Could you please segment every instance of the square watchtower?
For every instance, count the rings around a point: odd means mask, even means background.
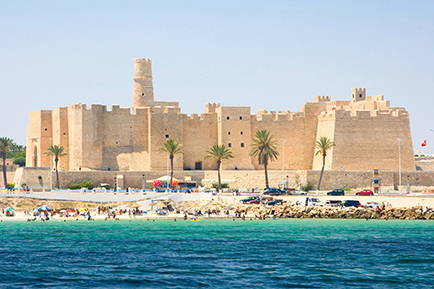
[[[351,100],[352,102],[359,101],[365,101],[366,99],[366,89],[364,88],[352,88],[351,91]]]

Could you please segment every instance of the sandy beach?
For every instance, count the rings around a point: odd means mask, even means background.
[[[64,208],[70,208],[75,210],[81,208],[88,210],[93,220],[113,220],[113,217],[109,218],[106,212],[102,212],[102,208],[110,208],[116,211],[115,220],[154,219],[183,219],[187,213],[187,219],[204,218],[222,218],[235,217],[236,211],[239,210],[247,211],[246,218],[255,218],[255,212],[270,208],[270,206],[243,204],[239,201],[251,195],[246,194],[237,196],[227,195],[220,195],[214,196],[212,201],[195,201],[175,203],[170,203],[175,210],[169,211],[163,215],[157,214],[157,210],[164,208],[158,206],[153,210],[149,210],[142,214],[134,214],[135,207],[139,209],[140,202],[123,202],[102,204],[98,203],[74,201],[65,201],[39,200],[28,198],[0,198],[0,210],[3,212],[0,217],[0,221],[25,221],[32,218],[29,212],[33,209],[45,206],[58,211]],[[362,205],[373,201],[383,204],[389,208],[400,208],[400,209],[420,207],[425,208],[434,208],[434,196],[430,195],[403,195],[387,196],[383,195],[367,196],[357,196],[353,195],[337,196],[329,196],[322,194],[310,194],[307,196],[318,198],[323,202],[330,200],[359,200]],[[54,214],[51,219],[59,221],[80,220],[88,220],[82,215],[65,217],[58,214]],[[281,199],[285,201],[285,205],[295,205],[301,196],[278,196],[273,199]],[[4,215],[6,214],[2,211],[9,207],[14,208],[15,216],[11,217]],[[208,210],[219,212],[207,214]],[[203,215],[196,216],[199,211]],[[279,208],[278,204],[272,208]],[[100,207],[100,213],[98,213],[98,207]]]

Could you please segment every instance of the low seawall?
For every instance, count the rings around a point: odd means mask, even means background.
[[[268,207],[262,206],[238,208],[239,215],[248,214],[253,214],[257,218],[263,219],[264,218],[319,218],[342,219],[372,219],[419,220],[434,220],[434,209],[425,207],[399,208],[388,207],[382,208],[367,208],[345,207],[336,207],[296,206],[286,205],[288,206]]]

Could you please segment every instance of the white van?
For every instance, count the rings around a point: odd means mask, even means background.
[[[321,204],[319,198],[311,197],[300,197],[297,203],[298,205],[309,206],[320,206]]]

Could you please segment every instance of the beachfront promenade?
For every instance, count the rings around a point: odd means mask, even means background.
[[[208,193],[195,193],[173,192],[166,192],[144,191],[139,190],[127,192],[123,191],[117,192],[105,190],[50,190],[37,191],[29,190],[31,191],[22,190],[8,191],[4,190],[0,190],[0,197],[8,197],[29,198],[49,200],[76,201],[92,202],[99,203],[133,202],[149,200],[150,201],[160,199],[166,199],[174,202],[193,201],[207,201],[212,200],[212,195]]]
[[[248,196],[257,196],[261,193],[251,193],[245,192],[234,197],[232,193],[227,192],[214,196],[209,193],[200,192],[196,193],[174,192],[158,192],[150,190],[144,191],[140,190],[130,191],[115,191],[98,189],[94,190],[33,190],[27,191],[23,190],[7,191],[4,189],[0,189],[0,197],[13,198],[30,198],[44,200],[69,201],[79,201],[101,203],[134,202],[140,202],[144,208],[149,208],[152,202],[160,200],[169,200],[175,203],[193,201],[211,201],[213,198],[228,204],[238,204],[240,200]],[[310,191],[307,196],[318,197],[322,203],[328,200],[359,200],[362,205],[372,201],[389,204],[394,207],[406,207],[423,206],[434,207],[434,194],[430,193],[410,192],[412,193],[393,191],[380,193],[373,196],[356,196],[354,192],[346,192],[344,196],[327,196],[325,191]],[[275,199],[282,199],[290,203],[296,204],[300,196],[296,195],[286,195],[284,196],[274,196]]]

